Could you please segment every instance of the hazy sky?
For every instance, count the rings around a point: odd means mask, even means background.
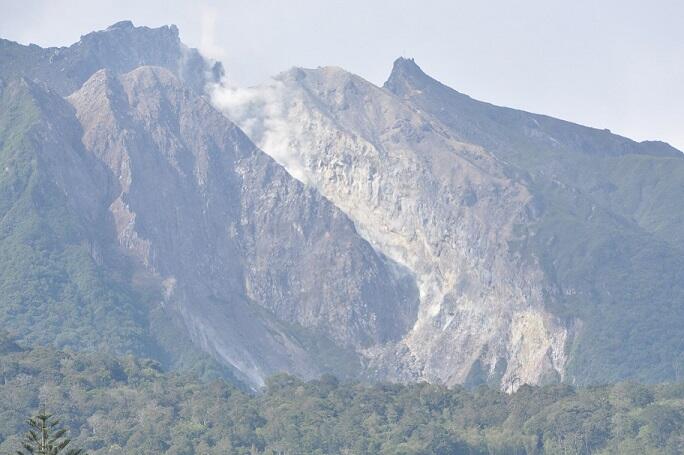
[[[396,56],[413,56],[424,71],[461,92],[486,101],[550,115],[610,130],[637,139],[662,139],[684,151],[684,0],[618,0],[448,1],[296,0],[167,1],[121,0],[102,2],[91,0],[0,0],[0,36],[24,43],[32,42],[41,45],[68,45],[89,31],[104,28],[122,19],[131,19],[137,25],[157,26],[172,23],[178,25],[183,41],[223,61],[233,83],[251,86],[291,66],[339,65],[379,85],[385,80]]]

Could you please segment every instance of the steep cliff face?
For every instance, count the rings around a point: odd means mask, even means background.
[[[423,114],[391,94],[335,67],[316,70],[295,69],[278,77],[271,86],[240,93],[220,91],[214,99],[264,149],[296,176],[319,190],[353,219],[359,231],[378,251],[400,263],[416,277],[421,301],[418,317],[411,331],[398,343],[374,347],[365,351],[378,377],[405,380],[422,379],[450,384],[484,380],[501,381],[505,389],[512,389],[521,383],[537,383],[563,377],[566,356],[564,348],[568,335],[567,326],[544,309],[545,278],[536,262],[511,253],[509,243],[521,240],[519,226],[529,224],[534,216],[533,200],[524,183],[506,173],[504,167],[485,149],[456,141],[439,122]]]
[[[567,379],[580,383],[608,382],[631,378],[647,381],[660,381],[674,378],[683,360],[684,344],[680,342],[681,329],[676,327],[684,320],[684,292],[682,266],[684,259],[684,205],[681,195],[684,190],[684,154],[665,143],[649,141],[639,143],[612,133],[544,116],[483,103],[461,94],[426,75],[412,60],[398,59],[385,86],[388,90],[421,111],[438,119],[452,136],[484,147],[506,164],[510,172],[522,176],[537,202],[538,219],[527,226],[529,242],[513,246],[522,253],[537,257],[547,278],[558,291],[548,305],[554,313],[582,321],[581,329],[568,349],[569,355]]]
[[[119,243],[145,267],[164,287],[164,298],[160,305],[167,307],[170,315],[184,326],[198,345],[244,373],[249,381],[259,385],[267,375],[284,370],[310,377],[327,370],[315,358],[315,349],[299,339],[290,324],[297,324],[329,344],[338,343],[340,352],[400,337],[414,319],[414,301],[409,280],[404,284],[389,272],[390,265],[357,235],[351,222],[313,189],[307,189],[251,143],[244,134],[201,98],[193,96],[168,70],[152,67],[141,67],[117,78],[104,69],[97,72],[69,98],[83,127],[83,144],[111,170],[110,206]]]
[[[684,318],[682,275],[681,218],[684,208],[678,196],[684,186],[684,155],[666,144],[655,142],[638,143],[606,131],[476,101],[428,77],[412,60],[398,59],[383,89],[339,69],[291,70],[264,86],[246,90],[215,89],[214,102],[295,177],[317,188],[353,219],[359,230],[377,249],[414,272],[420,288],[421,306],[415,326],[399,343],[365,351],[378,375],[408,380],[419,378],[448,383],[500,382],[507,391],[524,382],[539,383],[561,379],[577,383],[592,383],[634,378],[651,382],[671,378],[684,359],[677,326]]]
[[[48,49],[1,42],[0,86],[5,102],[1,110],[3,159],[2,214],[8,232],[2,236],[8,258],[26,234],[51,248],[28,252],[3,266],[3,288],[9,290],[1,302],[2,320],[25,330],[27,336],[62,346],[130,352],[163,360],[170,366],[196,365],[197,349],[185,346],[189,342],[230,368],[245,382],[258,387],[267,375],[283,370],[309,378],[327,372],[356,377],[363,373],[357,350],[401,338],[414,322],[418,305],[415,279],[392,260],[377,253],[356,231],[352,221],[317,191],[300,184],[200,96],[205,83],[220,75],[220,66],[210,67],[197,52],[180,44],[176,27],[149,29],[124,22],[86,36],[70,48]],[[58,273],[45,289],[33,289],[31,280],[41,284],[39,260]],[[22,219],[33,222],[39,229],[25,230]],[[33,292],[49,296],[47,307]],[[34,324],[41,313],[46,316],[44,324]],[[84,268],[95,275],[89,283]]]

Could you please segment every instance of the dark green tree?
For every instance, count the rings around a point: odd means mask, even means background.
[[[17,451],[17,455],[88,455],[81,449],[65,449],[72,441],[66,437],[67,430],[61,427],[59,421],[43,411],[39,414],[28,419],[29,430],[24,436],[22,443],[23,449]]]

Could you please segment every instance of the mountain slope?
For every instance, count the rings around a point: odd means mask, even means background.
[[[84,129],[84,146],[112,171],[111,208],[119,243],[162,283],[166,304],[191,334],[195,342],[249,376],[250,381],[258,383],[269,373],[284,370],[310,376],[323,370],[283,323],[297,324],[319,332],[322,337],[350,348],[384,340],[405,329],[412,317],[410,289],[401,295],[402,288],[388,272],[386,262],[357,236],[349,220],[313,190],[305,188],[256,148],[243,134],[201,98],[190,96],[171,73],[160,68],[142,67],[118,78],[100,70],[69,98]],[[263,311],[252,305],[252,300],[270,311]]]
[[[105,198],[96,182],[104,177],[104,169],[88,156],[80,143],[80,127],[73,116],[71,107],[62,99],[23,79],[17,79],[3,87],[0,108],[0,134],[2,138],[0,162],[3,171],[0,183],[0,244],[2,263],[0,276],[2,292],[0,298],[2,324],[38,342],[55,341],[58,346],[74,348],[99,348],[106,343],[123,352],[131,351],[140,354],[151,354],[140,347],[145,345],[145,316],[132,304],[133,297],[116,283],[114,276],[102,272],[97,264],[104,235],[100,231],[103,214],[98,204]]]
[[[245,129],[249,135],[293,174],[316,188],[351,217],[362,234],[379,251],[407,267],[417,278],[421,303],[416,324],[398,344],[371,349],[365,353],[379,376],[403,380],[427,380],[451,384],[489,380],[511,390],[520,384],[558,380],[564,375],[565,355],[564,346],[572,330],[572,323],[555,318],[544,309],[545,280],[536,262],[508,252],[508,244],[518,239],[517,226],[530,224],[534,217],[530,192],[486,150],[453,140],[442,126],[385,91],[336,67],[316,70],[295,69],[280,76],[271,86],[240,96],[250,104],[234,105],[231,92],[214,98]],[[264,100],[277,105],[263,109]]]
[[[583,320],[582,333],[572,347],[569,365],[570,374],[578,382],[603,382],[631,378],[649,381],[672,379],[682,360],[681,324],[684,320],[683,229],[684,204],[680,196],[684,188],[684,154],[664,143],[648,142],[638,143],[603,130],[598,130],[543,116],[482,103],[456,92],[424,74],[412,60],[398,59],[385,86],[388,90],[440,121],[452,135],[485,147],[522,176],[542,208],[538,223],[527,226],[531,234],[527,253],[539,257],[545,273],[561,291],[552,304],[556,313]]]
[[[417,292],[413,278],[361,238],[348,218],[314,189],[303,186],[263,152],[202,97],[195,80],[186,80],[178,59],[183,50],[175,28],[148,29],[121,22],[58,52],[65,59],[51,62],[40,59],[54,51],[12,45],[0,51],[18,64],[4,67],[3,148],[2,220],[10,227],[3,279],[9,292],[0,306],[3,322],[38,343],[146,355],[171,367],[200,369],[204,375],[233,374],[252,386],[262,385],[266,376],[283,370],[309,378],[330,371],[347,378],[364,374],[357,350],[400,338],[415,321]],[[40,229],[29,234],[51,247],[36,257],[18,250],[26,246],[24,225],[34,218]],[[7,73],[8,67],[18,75],[47,64],[34,83]],[[208,65],[202,60],[190,68],[205,70]],[[72,90],[90,70],[94,70],[78,89]],[[58,277],[34,276],[38,272]]]
[[[607,209],[636,223],[639,227],[680,248],[684,245],[684,212],[679,195],[683,188],[684,154],[665,143],[649,141],[639,143],[603,130],[590,128],[545,116],[484,103],[457,92],[426,75],[412,60],[400,58],[395,62],[393,70],[384,87],[417,108],[435,117],[456,137],[466,142],[481,145],[501,159],[528,173],[531,179],[554,180],[578,189]]]
[[[265,86],[241,91],[215,84],[223,71],[180,43],[176,27],[149,29],[124,22],[88,35],[69,48],[47,49],[0,41],[0,322],[28,340],[75,349],[151,356],[171,368],[197,370],[204,378],[223,374],[257,388],[269,374],[284,371],[309,378],[328,372],[349,378],[476,385],[486,382],[511,392],[525,383],[595,383],[629,378],[657,382],[675,377],[684,366],[684,233],[682,225],[683,154],[662,143],[637,143],[604,131],[475,101],[429,78],[411,60],[399,59],[383,89],[338,68],[292,69]],[[209,82],[214,107],[203,92]]]
[[[367,351],[381,375],[408,380],[420,378],[447,383],[501,382],[504,389],[515,389],[519,384],[563,380],[576,383],[593,383],[632,378],[654,382],[673,378],[682,361],[681,324],[684,320],[681,230],[684,155],[663,143],[639,143],[599,130],[475,101],[429,78],[412,61],[399,58],[384,89],[337,68],[294,69],[277,77],[271,84],[246,90],[215,88],[214,101],[262,147],[295,176],[317,188],[353,219],[358,229],[378,251],[407,266],[417,277],[422,301],[416,326],[396,347]]]
[[[93,350],[154,357],[167,366],[194,370],[200,375],[232,377],[230,371],[190,345],[187,337],[165,321],[149,303],[157,298],[158,290],[141,279],[139,267],[122,253],[116,243],[106,189],[110,177],[104,165],[87,152],[81,142],[82,129],[71,106],[58,95],[22,78],[6,83],[2,90],[2,104],[0,108],[1,166],[4,171],[0,180],[0,249],[2,253],[0,263],[0,318],[2,326],[29,342],[79,350]]]

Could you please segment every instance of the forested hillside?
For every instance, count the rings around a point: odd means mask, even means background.
[[[684,384],[650,386],[622,383],[611,386],[577,389],[563,385],[539,387],[524,386],[511,395],[484,386],[476,389],[450,388],[422,383],[409,385],[341,383],[331,376],[307,383],[286,375],[272,376],[263,394],[249,395],[222,381],[207,384],[189,376],[163,372],[157,362],[129,357],[117,358],[102,354],[82,353],[22,347],[4,335],[0,342],[0,453],[13,453],[24,428],[24,419],[42,407],[61,416],[64,424],[70,427],[75,446],[86,448],[90,454],[261,454],[560,454],[678,454],[684,452]]]

